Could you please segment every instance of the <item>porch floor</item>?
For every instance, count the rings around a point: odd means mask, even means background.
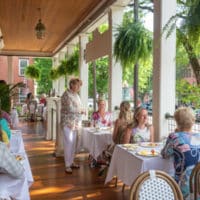
[[[80,169],[76,170],[73,170],[73,174],[66,174],[64,170],[64,159],[61,157],[57,158],[53,156],[54,150],[54,141],[46,141],[44,138],[46,129],[42,122],[21,122],[20,125],[23,135],[26,151],[28,155],[34,179],[34,182],[30,189],[31,200],[55,200],[83,200],[87,199],[96,200],[124,200],[128,199],[129,192],[127,188],[123,193],[122,190],[122,183],[118,183],[118,187],[114,187],[114,181],[108,185],[104,185],[105,177],[98,177],[99,168],[90,168],[88,164],[88,154],[84,153],[78,154],[76,158],[78,163],[80,164]]]

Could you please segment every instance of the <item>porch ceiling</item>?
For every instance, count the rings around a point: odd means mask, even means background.
[[[7,55],[40,56],[52,56],[64,46],[68,42],[76,35],[82,31],[88,24],[96,18],[110,5],[117,0],[0,0],[0,28],[2,32],[5,47],[0,51],[0,55]],[[39,19],[39,15],[38,8],[41,8],[41,17],[42,21],[46,28],[46,34],[44,39],[40,40],[36,39],[35,31],[34,29]]]

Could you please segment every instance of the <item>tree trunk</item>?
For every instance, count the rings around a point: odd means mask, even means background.
[[[138,102],[138,64],[137,62],[134,66],[134,109],[136,109],[138,105],[137,106]]]
[[[195,75],[198,86],[200,83],[200,66],[198,58],[193,48],[185,34],[179,29],[177,29],[177,34],[178,32],[179,36],[181,39],[183,46],[185,49],[188,55],[189,60],[193,71]]]
[[[137,108],[138,94],[138,70],[139,66],[137,61],[134,66],[134,106],[135,110]],[[134,21],[137,22],[138,22],[138,12],[139,4],[139,0],[134,0]]]
[[[92,62],[93,70],[93,108],[95,112],[96,110],[96,100],[97,102],[96,97],[97,92],[96,85],[96,65],[95,61]]]

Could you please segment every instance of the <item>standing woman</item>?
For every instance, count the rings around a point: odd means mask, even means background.
[[[154,133],[153,126],[148,123],[148,114],[147,110],[143,107],[137,107],[134,112],[133,121],[133,123],[129,125],[128,124],[124,138],[124,142],[122,143],[132,143],[149,142],[153,142],[154,140]]]
[[[78,168],[80,167],[76,164],[74,162],[76,147],[77,138],[78,134],[78,130],[81,124],[81,113],[82,115],[81,106],[81,101],[79,96],[78,93],[82,84],[81,80],[77,78],[74,78],[70,80],[69,85],[69,89],[66,90],[63,94],[61,98],[61,123],[64,136],[64,152],[65,168],[65,172],[68,173],[72,173],[72,168]]]

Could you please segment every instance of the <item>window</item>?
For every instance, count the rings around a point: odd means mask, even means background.
[[[19,88],[19,103],[24,103],[26,99],[26,88]]]
[[[29,64],[29,59],[19,59],[19,76],[24,76],[24,74],[26,66],[30,65]]]

